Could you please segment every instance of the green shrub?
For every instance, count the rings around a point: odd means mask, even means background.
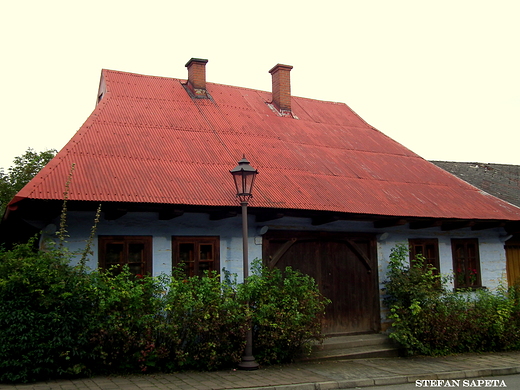
[[[190,369],[211,370],[232,366],[239,362],[244,350],[246,332],[252,322],[255,336],[254,346],[258,361],[266,364],[290,361],[312,340],[319,340],[321,336],[321,320],[327,300],[321,296],[313,279],[289,268],[282,272],[256,266],[257,273],[250,277],[245,287],[227,279],[223,284],[214,272],[201,277],[186,278],[181,272],[174,272],[173,276],[133,276],[126,266],[117,272],[103,271],[86,272],[84,266],[70,267],[70,254],[62,247],[52,251],[34,250],[34,241],[0,253],[0,382],[24,382],[77,375],[112,374],[131,372],[173,371]]]
[[[424,260],[420,257],[410,264],[407,245],[398,245],[392,250],[387,275],[388,279],[384,282],[386,295],[383,301],[390,311],[389,318],[393,321],[390,336],[401,344],[407,354],[443,355],[455,353],[495,351],[520,348],[520,311],[519,288],[506,289],[501,287],[495,293],[484,289],[449,291],[442,287],[446,279],[436,275],[432,267],[424,267]]]
[[[310,351],[310,342],[322,340],[321,328],[326,305],[331,302],[321,294],[313,278],[289,267],[282,272],[279,268],[271,269],[261,266],[260,262],[253,262],[253,272],[244,287],[244,300],[248,300],[251,308],[253,329],[253,353],[258,363],[269,364],[288,362],[302,354]]]
[[[118,372],[145,371],[156,366],[159,360],[168,356],[168,350],[156,342],[157,334],[164,322],[160,312],[163,304],[162,298],[165,288],[160,279],[147,276],[137,277],[130,273],[128,267],[123,267],[122,271],[115,274],[111,272],[96,271],[91,274],[91,283],[88,290],[96,309],[92,314],[91,323],[96,324],[89,330],[91,350],[95,359],[95,372]]]
[[[423,256],[418,256],[411,264],[409,258],[409,248],[405,245],[398,245],[391,250],[387,274],[387,280],[383,282],[385,286],[384,290],[386,294],[383,301],[390,311],[389,317],[392,321],[392,332],[389,336],[399,342],[406,352],[410,354],[420,353],[425,354],[431,354],[427,345],[423,341],[423,336],[433,331],[425,320],[431,305],[440,297],[443,292],[439,275],[435,274],[435,269],[431,266],[425,266]]]
[[[244,347],[245,334],[248,322],[247,312],[243,304],[236,299],[234,286],[221,283],[220,278],[214,273],[208,273],[203,277],[195,277],[185,278],[179,269],[170,280],[167,293],[164,298],[164,315],[165,322],[162,332],[162,343],[171,351],[171,355],[164,368],[168,371],[183,369],[211,370],[229,366],[239,361]]]
[[[89,360],[87,331],[92,309],[92,302],[85,287],[88,283],[88,278],[84,272],[68,265],[69,259],[64,252],[51,251],[47,252],[34,250],[34,239],[28,243],[16,246],[12,251],[0,251],[0,382],[24,382],[31,380],[61,377],[86,372],[86,364]]]
[[[505,350],[520,350],[520,285],[517,284],[510,287],[507,291],[507,296],[509,299],[509,304],[506,310],[502,307],[499,314],[503,320],[500,322],[504,324],[504,330],[501,335],[502,336],[501,341],[504,346],[505,344]],[[509,310],[510,312],[509,319],[507,314]]]

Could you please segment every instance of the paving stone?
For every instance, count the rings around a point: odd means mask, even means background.
[[[256,371],[242,371],[228,370],[213,372],[191,372],[167,374],[117,376],[86,378],[75,380],[63,380],[25,384],[0,384],[0,390],[217,390],[231,389],[264,390],[327,390],[406,383],[412,383],[416,380],[435,379],[459,379],[490,376],[501,376],[520,373],[520,352],[480,354],[468,354],[436,358],[392,358],[344,360],[321,362],[311,362],[261,368]]]

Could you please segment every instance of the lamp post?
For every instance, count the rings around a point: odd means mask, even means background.
[[[236,190],[236,195],[239,199],[242,210],[242,225],[243,247],[243,281],[245,282],[249,275],[248,248],[248,226],[247,209],[248,203],[252,195],[252,191],[256,175],[258,174],[258,171],[252,167],[244,155],[242,159],[238,162],[238,166],[230,171],[234,179]],[[246,344],[244,354],[241,361],[238,366],[241,370],[253,370],[258,369],[258,363],[256,362],[252,352],[252,329],[251,325],[246,335]]]

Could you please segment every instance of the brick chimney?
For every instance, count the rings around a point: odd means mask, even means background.
[[[206,84],[206,70],[205,68],[208,61],[207,59],[191,58],[185,65],[188,69],[188,81],[187,85],[190,90],[196,97],[203,98],[207,97]]]
[[[290,77],[290,72],[293,67],[288,65],[278,64],[269,71],[272,76],[272,101],[276,108],[283,112],[291,111],[291,100]]]

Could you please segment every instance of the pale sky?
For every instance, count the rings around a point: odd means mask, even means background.
[[[520,1],[438,0],[434,1],[364,0],[279,1],[177,0],[115,1],[28,0],[24,1],[3,1],[0,11],[1,61],[0,127],[2,134],[0,145],[0,167],[8,168],[29,146],[38,151],[52,148],[61,149],[80,127],[94,108],[102,68],[166,77],[187,78],[186,62],[192,57],[207,58],[207,81],[271,91],[271,75],[267,72],[277,63],[292,65],[291,79],[292,95],[346,103],[370,124],[426,159],[514,164],[520,165]]]

